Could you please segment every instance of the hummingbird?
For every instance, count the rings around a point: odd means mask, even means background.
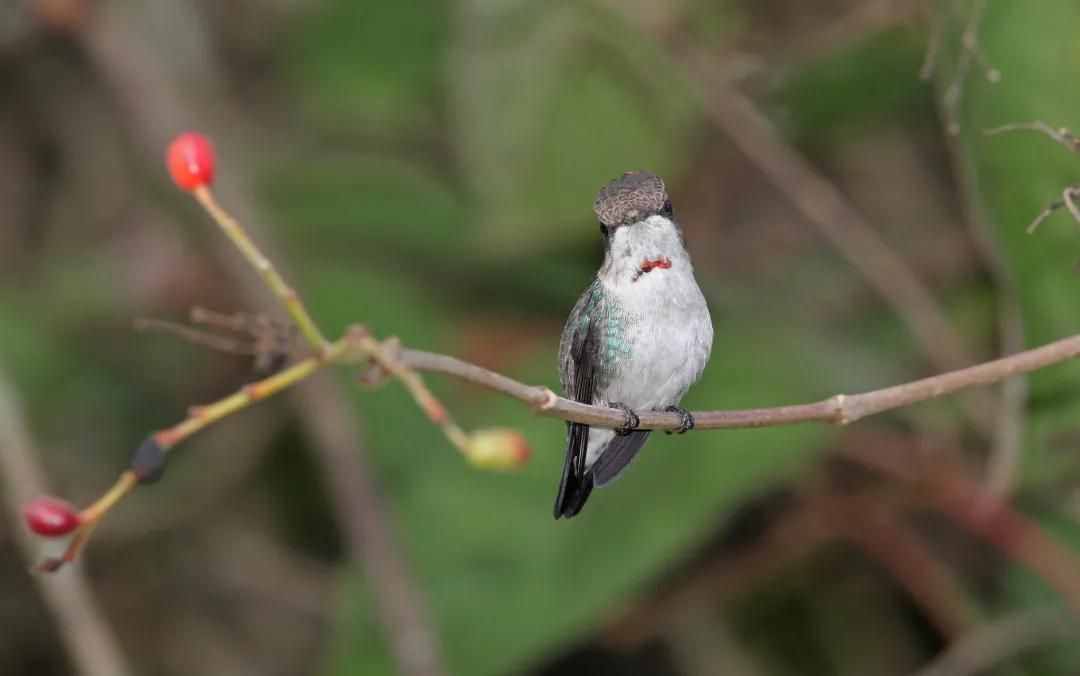
[[[697,282],[663,179],[647,171],[631,171],[602,187],[593,205],[605,246],[604,260],[595,278],[574,306],[562,332],[559,353],[561,386],[566,397],[582,403],[617,408],[624,412],[624,423],[620,429],[593,428],[582,423],[568,422],[566,455],[554,508],[555,519],[577,515],[595,486],[606,486],[626,468],[648,439],[650,431],[637,429],[640,421],[635,409],[673,411],[683,415],[679,434],[694,428],[693,416],[677,405],[706,367],[713,341],[713,327],[706,302]]]

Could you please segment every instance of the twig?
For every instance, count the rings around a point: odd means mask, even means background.
[[[988,0],[975,0],[960,38],[961,48],[955,71],[942,96],[942,104],[945,114],[947,134],[956,135],[960,132],[959,114],[964,88],[972,67],[976,62],[981,66],[987,80],[992,83],[999,82],[1001,73],[987,63],[979,45],[978,31],[986,10]]]
[[[986,130],[985,135],[993,135],[1024,130],[1042,133],[1072,152],[1080,154],[1080,138],[1064,127],[1055,129],[1043,121],[1037,121],[1009,124]],[[1070,185],[1063,190],[1062,200],[1053,202],[1041,211],[1027,228],[1027,233],[1032,234],[1043,222],[1057,211],[1063,208],[1067,209],[1075,220],[1080,224],[1080,207],[1076,202],[1080,197],[1080,185]]]
[[[398,357],[359,326],[350,330],[344,338],[329,344],[322,356],[305,359],[282,372],[251,385],[213,404],[193,408],[186,420],[150,435],[163,466],[165,454],[175,445],[221,419],[303,381],[329,362],[349,363],[371,358],[395,375],[408,374],[414,370],[440,372],[487,387],[531,404],[542,414],[566,420],[614,428],[623,424],[623,414],[615,409],[584,404],[559,397],[547,388],[527,385],[484,368],[446,355],[403,349]],[[861,418],[1042,368],[1080,355],[1080,334],[1037,348],[961,370],[861,394],[838,394],[815,403],[755,409],[702,411],[694,413],[697,429],[719,429],[775,426],[811,422],[847,425]],[[49,567],[73,560],[102,515],[139,484],[138,468],[123,473],[113,488],[95,504],[83,511],[84,527],[60,560],[49,561]],[[413,394],[423,406],[434,405],[428,415],[443,427],[452,443],[460,435],[459,449],[468,457],[467,435],[456,426],[420,380],[406,380],[407,387],[421,387]],[[640,411],[639,416],[641,429],[678,429],[683,419],[677,414],[655,411]],[[431,412],[441,412],[441,419]]]
[[[1007,124],[984,131],[986,135],[995,135],[1024,130],[1038,132],[1044,134],[1074,153],[1080,153],[1080,139],[1067,128],[1054,128],[1043,121],[1038,120],[1029,122]]]
[[[768,408],[700,411],[694,412],[695,429],[720,429],[776,426],[810,422],[845,425],[875,414],[935,398],[973,387],[991,384],[1080,356],[1080,335],[1075,335],[1046,345],[982,364],[903,384],[858,394],[838,394],[818,402]],[[443,373],[505,394],[531,405],[544,415],[592,425],[616,428],[625,422],[623,413],[615,409],[587,405],[557,396],[547,388],[527,385],[495,372],[450,356],[403,348],[400,359],[415,370]],[[641,429],[678,429],[682,423],[679,414],[655,411],[639,411]]]
[[[366,450],[357,434],[359,424],[357,412],[344,404],[346,396],[332,379],[318,379],[302,389],[295,402],[311,413],[300,417],[301,424],[314,441],[313,452],[330,479],[327,483],[337,518],[344,524],[352,555],[361,562],[377,599],[378,617],[398,668],[407,676],[438,676],[444,673],[437,637],[431,625],[418,584],[411,577],[407,562],[397,543],[388,514],[378,500],[375,479],[366,462]],[[126,107],[137,146],[146,149],[163,148],[171,136],[195,119],[209,119],[214,111],[229,112],[221,99],[198,110],[188,94],[180,92],[161,58],[162,52],[146,43],[143,33],[128,26],[119,4],[103,4],[90,29],[81,34],[87,53]],[[250,282],[248,275],[235,275],[238,289],[253,307],[263,302],[263,288]],[[236,175],[226,178],[235,182],[232,192],[243,213],[255,212],[251,192]]]
[[[1050,203],[1047,207],[1043,209],[1026,229],[1027,234],[1033,234],[1040,225],[1052,215],[1061,209],[1065,207],[1076,221],[1080,223],[1080,208],[1078,208],[1075,199],[1080,196],[1080,186],[1067,186],[1063,192],[1063,199]]]
[[[320,356],[308,358],[272,376],[246,386],[234,393],[208,405],[191,407],[186,418],[173,426],[154,432],[139,448],[133,457],[131,467],[120,474],[113,486],[94,503],[80,512],[81,526],[60,557],[48,559],[38,566],[41,571],[53,572],[65,564],[75,561],[102,518],[141,483],[149,483],[157,480],[163,472],[168,453],[178,444],[211,425],[304,380],[326,365],[344,358],[350,347],[345,338],[327,346]],[[144,456],[139,455],[145,450],[149,453]]]
[[[241,313],[229,315],[218,313],[197,306],[191,309],[190,319],[193,324],[202,324],[218,330],[243,334],[247,339],[241,339],[194,328],[190,326],[164,320],[143,318],[135,320],[134,329],[144,331],[151,330],[172,334],[191,343],[222,353],[254,357],[254,368],[256,373],[267,375],[280,370],[289,360],[296,328],[294,324],[283,324],[261,315],[251,316]]]
[[[252,266],[262,277],[266,285],[284,306],[311,346],[324,361],[332,361],[348,356],[354,361],[371,360],[380,368],[400,381],[432,422],[439,426],[451,443],[465,456],[469,457],[469,437],[456,423],[417,373],[396,358],[392,349],[397,343],[391,339],[386,345],[375,339],[364,327],[352,326],[344,338],[332,344],[327,341],[307,310],[299,294],[288,285],[270,261],[259,249],[242,225],[218,204],[211,189],[207,185],[195,189],[193,195]],[[287,381],[283,386],[288,387],[293,381]],[[347,349],[353,355],[345,355]],[[206,318],[205,312],[199,315]]]
[[[79,673],[85,676],[125,676],[132,672],[107,621],[90,591],[82,571],[77,570],[61,577],[32,576],[47,606],[59,626],[58,633]],[[16,395],[4,377],[0,374],[0,474],[4,483],[3,493],[7,500],[12,523],[21,523],[21,506],[37,495],[45,492],[45,478],[35,460],[37,456]],[[16,527],[19,548],[24,558],[31,564],[38,556],[39,541],[33,539],[20,527]]]
[[[1075,616],[1060,608],[1043,608],[1019,612],[1006,618],[981,625],[957,641],[928,665],[911,676],[971,676],[985,672],[1020,654],[1054,642],[1064,641],[1080,637],[1080,627]]]
[[[1051,203],[1041,211],[1031,223],[1027,226],[1026,230],[1027,234],[1033,234],[1041,224],[1057,211],[1065,207],[1065,201],[1057,201]]]
[[[768,120],[761,115],[751,101],[730,87],[709,81],[702,89],[706,114],[730,139],[790,200],[847,261],[894,310],[937,370],[951,370],[972,362],[964,342],[931,293],[905,261],[892,250],[830,181],[824,177],[804,158],[783,142]],[[965,401],[963,410],[976,427],[988,437],[992,434],[993,424],[987,412],[992,410],[992,403],[986,395],[976,395],[974,401]]]
[[[212,350],[230,354],[250,356],[256,354],[255,345],[236,339],[218,335],[203,331],[178,323],[150,318],[139,318],[134,323],[134,328],[139,331],[157,331],[175,335],[194,344],[204,346]]]
[[[1033,131],[1044,134],[1070,151],[1076,153],[1080,153],[1080,139],[1067,128],[1054,128],[1039,119],[1035,121],[1009,124],[986,130],[985,135],[995,135],[1017,131]],[[1053,202],[1041,211],[1027,228],[1029,234],[1033,233],[1043,221],[1060,209],[1066,208],[1077,222],[1080,223],[1080,206],[1075,202],[1080,196],[1080,185],[1070,185],[1063,190],[1062,200]]]
[[[330,345],[310,315],[296,292],[286,283],[272,263],[261,251],[239,223],[218,204],[211,190],[204,185],[194,190],[193,195],[212,217],[224,233],[240,251],[250,264],[262,277],[267,287],[278,297],[297,326],[317,354],[326,351]]]

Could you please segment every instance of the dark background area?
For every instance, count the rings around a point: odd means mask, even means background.
[[[695,410],[794,404],[906,382],[1075,334],[1080,233],[1064,211],[1027,237],[1023,229],[1080,174],[1080,158],[1034,132],[989,137],[984,129],[1033,120],[1079,128],[1077,3],[736,0],[367,3],[348,0],[165,1],[11,0],[0,3],[0,446],[7,499],[46,476],[48,490],[84,506],[108,487],[143,437],[256,378],[251,360],[132,327],[138,317],[185,323],[192,306],[280,318],[272,298],[200,210],[168,181],[162,155],[174,134],[197,128],[217,144],[220,199],[253,231],[330,336],[357,322],[412,347],[456,355],[530,383],[556,387],[559,329],[603,255],[590,204],[600,186],[627,169],[649,169],[665,177],[717,329],[711,365],[684,403]],[[801,426],[654,436],[631,470],[569,523],[551,520],[565,426],[507,398],[433,374],[426,380],[466,428],[514,426],[534,448],[528,467],[507,475],[468,466],[395,382],[372,393],[346,371],[232,417],[177,448],[164,481],[135,494],[107,518],[78,567],[47,579],[29,572],[36,550],[15,547],[23,528],[14,499],[0,522],[0,672],[104,674],[70,650],[71,640],[113,645],[131,674],[438,674],[407,663],[429,629],[443,670],[457,674],[912,674],[957,645],[970,646],[992,672],[963,666],[931,673],[1068,674],[1080,669],[1064,606],[1080,607],[1079,365],[1067,362],[1019,381],[899,410],[849,427]],[[88,589],[100,613],[67,626],[55,610]],[[977,641],[1001,622],[1015,622],[1000,640]]]

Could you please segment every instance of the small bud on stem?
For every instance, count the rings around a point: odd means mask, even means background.
[[[490,428],[476,431],[469,436],[464,451],[467,458],[475,465],[486,469],[499,470],[511,470],[521,468],[528,460],[531,450],[525,437],[515,430],[504,428]]]

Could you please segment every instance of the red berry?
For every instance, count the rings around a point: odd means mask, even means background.
[[[23,514],[28,526],[34,533],[47,537],[55,537],[69,534],[81,524],[80,516],[73,506],[66,502],[59,499],[45,496],[37,498],[23,507]]]
[[[190,190],[209,185],[213,182],[215,169],[215,156],[213,146],[207,138],[195,132],[188,132],[176,137],[169,146],[167,153],[167,165],[172,178],[179,187],[185,190]]]

